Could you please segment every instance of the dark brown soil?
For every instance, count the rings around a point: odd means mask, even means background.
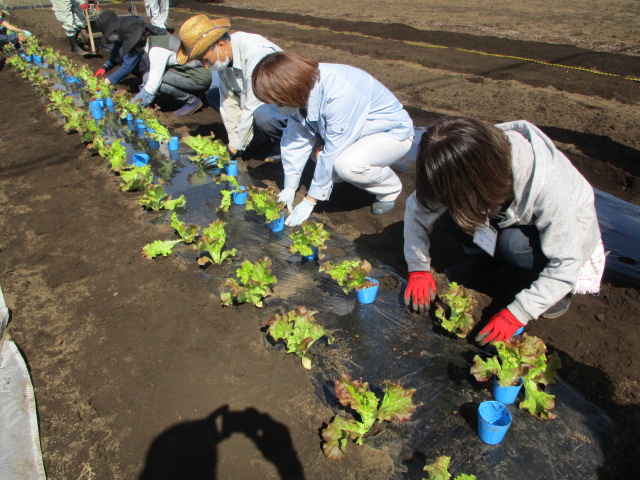
[[[334,414],[330,406],[319,402],[297,359],[265,347],[257,329],[262,312],[248,306],[224,309],[199,277],[197,267],[172,257],[147,261],[138,253],[144,243],[172,235],[168,224],[151,224],[138,205],[138,194],[123,194],[100,158],[90,156],[77,135],[65,135],[29,84],[4,65],[0,72],[0,92],[5,120],[0,127],[0,225],[4,233],[0,245],[0,281],[13,317],[8,330],[29,363],[38,404],[43,455],[49,479],[76,479],[88,462],[96,479],[125,478],[244,478],[379,479],[391,477],[394,464],[387,453],[366,446],[350,449],[347,461],[329,462],[322,455],[317,429]],[[235,29],[260,33],[285,48],[327,61],[352,64],[371,72],[391,89],[407,107],[418,127],[443,114],[463,114],[494,122],[525,118],[541,126],[565,151],[594,186],[636,204],[640,203],[640,117],[639,112],[640,84],[623,77],[640,75],[640,57],[584,50],[577,47],[448,32],[425,31],[411,27],[228,8],[184,1],[171,17],[176,28],[191,14],[185,8],[230,16]],[[533,322],[528,332],[538,335],[563,358],[562,377],[580,393],[606,410],[616,423],[616,447],[611,449],[602,478],[633,478],[640,440],[639,325],[640,299],[637,288],[605,281],[599,297],[575,297],[570,312],[559,319]],[[405,274],[402,252],[403,202],[413,189],[411,171],[403,174],[405,189],[396,211],[378,218],[369,215],[370,198],[347,185],[337,185],[330,202],[318,209],[318,217],[353,240],[363,258],[376,258]],[[11,22],[26,27],[48,44],[66,53],[68,47],[51,10],[16,11]],[[164,114],[161,120],[178,134],[215,132],[224,138],[219,116],[207,108],[183,120]],[[450,242],[446,226],[435,231],[434,266],[438,271],[464,258]],[[281,184],[281,167],[252,159],[244,163],[257,180]],[[610,76],[510,59],[507,54],[620,75]],[[502,305],[501,293],[486,287],[494,300],[482,313],[484,319]],[[477,49],[503,56],[478,55],[455,49]],[[447,45],[449,49],[430,49],[413,42]],[[79,59],[97,69],[103,58]],[[203,464],[198,449],[213,452]]]

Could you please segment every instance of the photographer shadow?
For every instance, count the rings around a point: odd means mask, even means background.
[[[182,422],[169,428],[158,436],[150,446],[144,468],[138,480],[186,479],[195,480],[211,480],[217,478],[216,470],[218,458],[217,445],[235,433],[241,433],[253,441],[264,457],[275,466],[281,479],[305,479],[304,471],[296,453],[287,427],[253,408],[248,408],[242,411],[230,411],[227,404],[213,411],[208,417],[201,420]]]

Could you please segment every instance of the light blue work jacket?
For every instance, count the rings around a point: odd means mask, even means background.
[[[319,63],[319,79],[311,90],[306,111],[306,117],[303,117],[304,109],[290,116],[281,141],[281,154],[285,177],[284,186],[297,189],[299,185],[302,172],[318,140],[322,141],[323,147],[318,157],[313,179],[308,193],[311,197],[321,200],[328,200],[333,184],[334,163],[344,150],[361,138],[368,135],[385,132],[399,141],[407,140],[414,134],[412,121],[400,102],[387,88],[367,73],[357,68],[345,65]]]

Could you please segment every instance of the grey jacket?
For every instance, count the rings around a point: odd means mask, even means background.
[[[514,121],[496,126],[505,131],[511,144],[514,199],[507,209],[505,218],[498,224],[502,228],[518,225],[535,225],[540,234],[542,251],[549,261],[536,280],[526,289],[518,293],[513,301],[507,308],[523,324],[537,318],[574,288],[582,265],[591,257],[600,239],[600,233],[595,210],[593,189],[566,157],[554,146],[552,141],[534,125],[525,121]],[[419,206],[414,192],[407,201],[404,228],[404,252],[409,271],[430,271],[429,236],[435,222],[445,209],[437,206],[434,212]]]

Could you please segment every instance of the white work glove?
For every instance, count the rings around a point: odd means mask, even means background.
[[[23,32],[23,36],[24,34],[27,38],[28,37],[32,35],[31,32],[27,31],[28,30],[23,30],[22,34]]]
[[[293,227],[299,225],[309,217],[313,210],[316,204],[310,202],[305,197],[293,210],[293,211],[285,221],[285,225]]]
[[[295,197],[296,189],[288,187],[285,187],[277,196],[278,202],[284,202],[290,214],[291,213],[294,199]]]

